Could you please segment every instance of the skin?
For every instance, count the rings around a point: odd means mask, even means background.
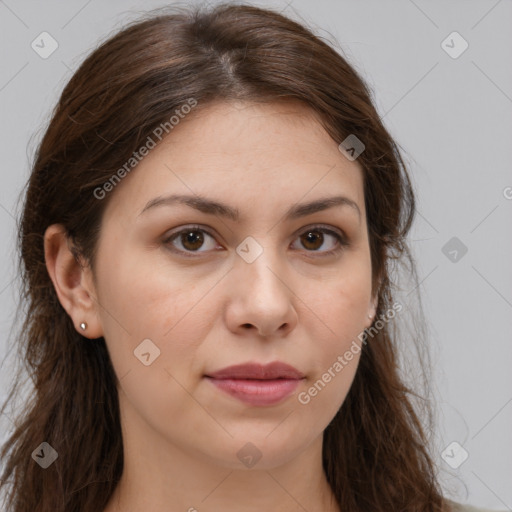
[[[125,462],[123,477],[105,511],[112,512],[172,511],[338,511],[321,465],[323,432],[341,406],[352,383],[359,360],[359,353],[307,404],[300,403],[297,395],[310,389],[371,323],[377,305],[371,289],[372,272],[364,202],[363,173],[357,161],[347,160],[307,106],[294,102],[260,105],[233,102],[211,104],[189,115],[112,191],[102,222],[95,268],[80,267],[73,258],[61,225],[50,226],[45,235],[46,263],[60,301],[76,327],[92,343],[104,336],[118,380]],[[274,406],[251,406],[217,389],[203,375],[228,366],[248,361],[289,363],[307,375],[293,394]],[[151,199],[171,194],[191,194],[210,198],[240,209],[239,221],[197,211],[188,205],[159,206],[140,213]],[[360,209],[340,205],[293,220],[284,220],[284,212],[295,204],[340,195],[350,198]],[[264,250],[251,264],[238,255],[235,249],[250,235]],[[145,338],[157,346],[161,354],[146,366],[133,353]],[[236,455],[248,442],[256,446],[262,458],[250,469]],[[177,237],[171,242],[164,239],[195,223],[212,233],[196,232],[204,243]],[[313,230],[318,238],[308,242],[307,234],[316,224],[344,234],[350,244],[343,248],[334,236]],[[84,333],[78,325],[88,323]],[[326,254],[340,246],[337,254]]]

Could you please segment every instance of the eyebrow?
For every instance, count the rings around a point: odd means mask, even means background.
[[[238,221],[240,217],[240,213],[238,209],[223,203],[214,200],[199,196],[185,195],[171,195],[167,196],[160,196],[150,200],[139,214],[139,216],[151,209],[162,206],[171,206],[175,204],[184,204],[206,214],[216,215],[227,218],[234,221]],[[360,221],[361,217],[361,212],[356,202],[344,196],[334,196],[332,197],[322,198],[306,203],[298,204],[294,205],[288,209],[284,216],[285,220],[291,220],[304,217],[337,206],[347,206],[356,211]]]

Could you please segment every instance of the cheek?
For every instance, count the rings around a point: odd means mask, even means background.
[[[314,289],[310,289],[308,295],[308,302],[328,328],[326,332],[330,333],[328,345],[333,344],[337,349],[341,349],[345,343],[353,337],[358,335],[364,329],[366,322],[371,299],[371,266],[362,256],[359,260],[355,258],[349,263],[341,268],[337,275],[332,275],[319,286],[317,284]]]
[[[157,263],[156,259],[143,254],[137,255],[133,249],[127,247],[118,250],[108,258],[109,262],[116,261],[115,265],[108,264],[110,268],[105,267],[101,275],[102,293],[105,309],[109,309],[104,317],[107,324],[117,323],[116,328],[123,328],[136,338],[141,336],[146,337],[151,333],[161,340],[198,300],[196,296],[199,292],[194,281],[178,270]]]
[[[365,265],[363,259],[350,267],[350,271],[337,278],[326,281],[321,289],[321,293],[317,290],[309,294],[308,304],[318,317],[311,316],[310,339],[315,340],[312,356],[315,373],[303,398],[299,397],[299,402],[309,406],[314,411],[317,407],[320,415],[334,415],[342,404],[349,390],[358,367],[362,345],[361,340],[365,327],[371,295],[371,277],[369,265]]]
[[[196,375],[198,371],[194,355],[198,346],[209,330],[208,320],[207,301],[199,301],[204,292],[201,286],[189,286],[188,280],[178,276],[174,279],[154,268],[150,271],[145,271],[139,266],[134,273],[135,266],[120,261],[118,266],[108,274],[102,274],[101,313],[105,337],[114,369],[118,377],[123,399],[128,401],[133,409],[157,430],[163,430],[172,423],[174,428],[187,430],[186,415],[176,418],[176,411],[189,410],[194,403],[191,397],[195,383],[190,382],[190,375]]]
[[[179,379],[189,374],[195,361],[193,356],[197,347],[206,336],[211,326],[211,320],[214,316],[212,298],[207,292],[216,282],[213,277],[199,280],[196,274],[191,273],[187,274],[168,267],[164,268],[148,264],[143,258],[121,257],[125,251],[118,251],[119,258],[111,257],[109,261],[116,261],[116,265],[105,268],[98,274],[101,285],[101,293],[99,298],[101,319],[105,337],[116,373],[120,378],[129,372],[134,376],[135,372],[144,371],[137,378],[143,379],[145,388],[151,385],[151,380],[146,379],[144,372],[145,365],[137,356],[150,353],[143,358],[150,363],[151,368],[158,368],[163,374],[163,378],[169,378],[166,369]]]
[[[349,391],[356,373],[360,357],[360,350],[357,344],[350,351],[350,362],[344,355],[347,351],[336,353],[326,366],[324,366],[317,376],[309,381],[306,387],[298,394],[297,399],[299,406],[304,408],[305,413],[310,419],[316,418],[314,421],[321,423],[322,430],[328,425],[342,405]]]
[[[305,408],[309,417],[315,418],[325,426],[330,422],[343,403],[349,391],[358,368],[361,352],[365,348],[361,341],[364,330],[364,319],[367,312],[367,294],[353,294],[337,293],[332,289],[334,300],[324,305],[323,316],[329,329],[322,328],[315,331],[324,333],[322,337],[312,335],[316,346],[312,347],[311,358],[314,371],[308,380],[307,385],[301,394],[297,397],[299,404]]]

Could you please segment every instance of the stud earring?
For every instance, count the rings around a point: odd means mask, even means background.
[[[371,319],[373,318],[372,315],[368,315],[368,318]]]
[[[83,323],[80,323],[80,328],[85,331],[87,327],[87,324],[85,322],[81,322]]]

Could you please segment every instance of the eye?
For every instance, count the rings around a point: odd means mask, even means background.
[[[194,225],[173,233],[164,239],[163,243],[169,246],[171,251],[192,258],[194,253],[204,253],[219,247],[216,243],[214,236],[202,227]],[[303,232],[298,239],[303,247],[309,252],[317,252],[323,255],[332,255],[337,253],[344,249],[349,243],[344,236],[336,231],[320,226],[315,226]],[[319,250],[327,243],[328,250]]]
[[[206,230],[198,226],[192,226],[181,230],[172,234],[162,241],[165,244],[169,244],[172,251],[184,254],[188,256],[186,253],[203,252],[216,248],[215,240],[213,236]],[[205,241],[209,240],[213,241],[206,245],[207,249],[202,251],[198,250],[205,245]]]
[[[305,231],[300,235],[299,240],[302,246],[308,250],[307,252],[319,252],[323,255],[332,255],[339,252],[349,245],[345,237],[336,231],[320,226],[315,226]],[[327,242],[328,250],[318,250]]]

